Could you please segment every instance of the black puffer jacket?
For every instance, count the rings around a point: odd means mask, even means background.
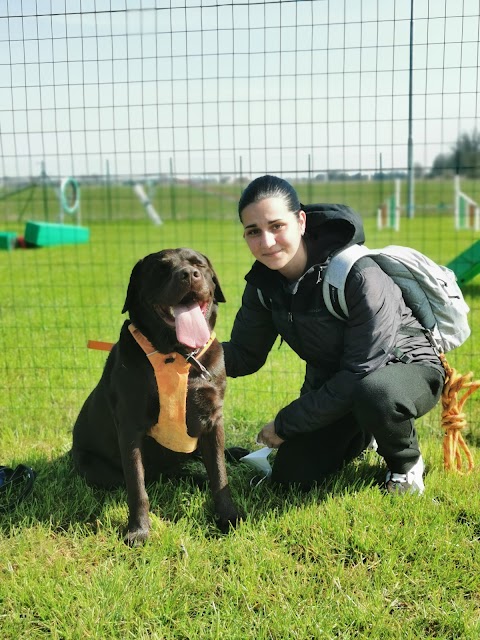
[[[395,346],[418,362],[425,362],[443,371],[442,365],[424,335],[409,336],[398,332],[401,326],[421,327],[404,302],[400,289],[370,257],[361,258],[353,267],[346,282],[345,294],[350,316],[346,322],[334,318],[325,306],[322,293],[322,273],[327,257],[344,247],[365,242],[361,217],[345,205],[319,204],[303,207],[307,214],[306,240],[308,257],[307,270],[297,282],[291,284],[278,272],[256,261],[245,278],[247,283],[233,327],[230,341],[223,343],[227,375],[233,377],[251,374],[262,367],[278,335],[307,363],[305,381],[299,398],[281,410],[275,418],[275,432],[285,440],[295,435],[319,429],[349,412],[357,381],[379,368],[397,361],[393,353]],[[257,290],[260,290],[268,309],[262,303]]]

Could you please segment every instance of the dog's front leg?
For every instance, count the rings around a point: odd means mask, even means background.
[[[218,522],[219,529],[223,532],[227,532],[231,526],[235,527],[241,518],[239,513],[233,502],[228,484],[224,453],[224,435],[223,422],[218,421],[216,425],[202,433],[200,440],[200,447],[203,459],[207,472],[214,501],[216,517]]]
[[[144,471],[141,449],[142,438],[136,435],[133,440],[131,436],[127,435],[127,430],[121,428],[119,439],[122,459],[122,463],[126,486],[129,510],[128,530],[124,540],[129,546],[135,546],[143,543],[147,538],[150,530],[149,509],[149,499],[145,488]]]

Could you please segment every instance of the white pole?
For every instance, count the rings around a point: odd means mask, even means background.
[[[458,230],[459,228],[459,208],[460,186],[460,177],[458,174],[454,176],[454,213],[455,229]]]
[[[150,200],[146,194],[142,185],[138,183],[134,185],[134,191],[144,208],[147,214],[153,223],[157,225],[161,225],[162,221],[157,213]]]
[[[400,212],[401,208],[400,195],[401,193],[400,188],[401,186],[400,179],[396,179],[395,182],[395,225],[394,227],[397,232],[399,230],[400,222]]]

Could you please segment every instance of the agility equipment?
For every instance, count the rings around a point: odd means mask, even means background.
[[[59,221],[63,223],[65,215],[75,216],[77,226],[81,224],[80,203],[80,188],[76,179],[70,176],[62,180],[58,194],[60,205]]]
[[[457,281],[460,286],[471,280],[480,273],[480,240],[478,240],[450,262],[447,266],[450,269],[455,273]]]
[[[136,195],[143,206],[148,216],[152,222],[156,225],[161,225],[162,221],[150,200],[141,184],[136,183],[133,188]]]
[[[461,191],[460,184],[460,176],[456,175],[454,179],[454,204],[455,226],[455,230],[472,230],[476,231],[480,230],[480,209],[478,203]]]
[[[89,242],[89,229],[80,225],[81,220],[80,207],[80,188],[79,184],[75,178],[70,176],[65,178],[61,181],[59,189],[55,189],[60,204],[59,219],[58,223],[31,221],[26,222],[24,238],[27,244],[37,247],[44,247],[69,244],[77,244]],[[65,224],[65,216],[75,216],[76,225]],[[48,178],[44,173],[44,179]]]
[[[19,236],[14,232],[0,231],[0,250],[10,250],[16,248],[31,248],[44,247],[65,244],[73,244],[89,242],[89,229],[81,225],[80,202],[80,186],[76,179],[71,176],[62,179],[59,184],[47,175],[43,165],[41,178],[44,190],[49,186],[53,188],[59,204],[58,222],[54,223],[39,221],[26,221],[24,236]],[[0,199],[4,199],[21,192],[25,191],[29,194],[20,214],[18,222],[22,220],[26,209],[31,203],[34,190],[41,183],[33,182],[31,184],[3,195]],[[74,217],[75,225],[65,224],[67,216]],[[44,206],[44,214],[48,219],[48,207]]]
[[[25,241],[31,245],[38,247],[45,247],[59,245],[85,243],[89,241],[89,229],[85,227],[56,223],[28,221],[25,228]]]
[[[377,210],[377,228],[378,230],[389,228],[398,231],[400,224],[400,179],[395,179],[395,189],[393,194],[387,198]]]
[[[17,234],[14,232],[0,232],[0,250],[11,250],[16,247],[17,239]]]

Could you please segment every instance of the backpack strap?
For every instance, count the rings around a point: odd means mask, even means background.
[[[323,297],[328,310],[337,319],[344,320],[348,318],[349,314],[345,296],[345,285],[347,277],[354,263],[362,257],[369,255],[370,250],[364,246],[356,244],[348,247],[333,255],[329,263],[323,278]]]

